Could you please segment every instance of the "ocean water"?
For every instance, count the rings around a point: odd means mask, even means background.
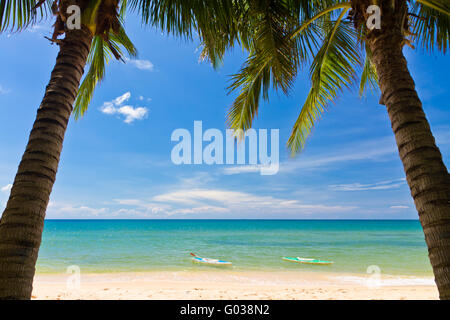
[[[201,256],[233,261],[233,271],[291,271],[296,270],[338,273],[366,273],[369,266],[377,266],[383,274],[418,276],[432,276],[432,270],[427,255],[427,250],[422,229],[418,221],[382,220],[196,220],[46,220],[37,266],[37,273],[64,273],[70,265],[78,265],[83,272],[130,272],[153,271],[204,270],[217,268],[193,264],[189,253],[194,252]],[[296,264],[281,260],[282,256],[307,257],[335,261],[332,266],[317,266]]]

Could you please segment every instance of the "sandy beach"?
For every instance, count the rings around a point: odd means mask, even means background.
[[[338,300],[355,299],[368,300],[372,299],[395,300],[424,299],[438,299],[438,292],[431,278],[422,278],[401,276],[382,276],[379,280],[372,278],[368,275],[320,273],[308,272],[304,273],[292,272],[249,272],[219,271],[199,271],[157,272],[141,273],[118,273],[84,274],[78,276],[67,274],[38,274],[35,278],[32,299],[49,299],[54,300],[77,299],[102,300],[107,299],[120,299],[124,300],[135,299],[159,299],[170,300],[187,299],[197,300],[220,299],[281,299],[285,300],[298,299],[334,299]]]

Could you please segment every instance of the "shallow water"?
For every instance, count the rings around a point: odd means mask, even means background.
[[[233,270],[244,270],[255,271],[260,270],[287,271],[300,270],[339,273],[366,273],[369,266],[377,266],[382,274],[425,276],[432,276],[432,271],[427,255],[427,250],[422,229],[418,221],[382,220],[46,220],[42,244],[37,265],[37,273],[56,273],[65,272],[68,266],[77,265],[85,272],[131,272],[161,270],[190,270],[215,267],[200,266],[192,263],[189,252],[194,252],[201,256],[221,259],[233,262]],[[297,256],[335,261],[334,265],[328,266],[301,265],[280,260],[282,256]]]

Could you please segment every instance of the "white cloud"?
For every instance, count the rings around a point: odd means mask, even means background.
[[[251,213],[255,215],[266,214],[294,214],[296,215],[320,213],[346,212],[357,208],[353,206],[333,206],[322,204],[307,204],[294,199],[276,198],[278,197],[256,195],[244,192],[232,191],[217,189],[184,189],[166,193],[155,196],[148,201],[137,200],[135,199],[115,200],[119,203],[136,206],[136,205],[146,209],[158,207],[167,215],[185,214],[214,213],[227,213],[232,214],[247,213]]]
[[[131,93],[129,92],[127,92],[122,95],[118,97],[113,100],[113,104],[117,106],[121,105],[126,101],[128,101],[131,96]]]
[[[399,179],[383,181],[371,184],[367,184],[355,183],[349,184],[331,185],[330,188],[336,191],[354,191],[377,190],[385,190],[398,188],[406,185],[404,178]]]
[[[348,214],[358,207],[352,206],[345,206],[314,203],[307,203],[294,199],[258,195],[246,192],[233,191],[218,189],[183,189],[160,194],[146,199],[114,199],[104,207],[97,208],[85,205],[76,205],[54,202],[49,203],[47,218],[160,218],[237,218],[241,217],[252,218],[296,218],[303,217],[314,218],[323,215]]]
[[[109,102],[105,102],[101,108],[101,111],[106,114],[110,114],[109,115],[113,114],[117,112],[117,109],[114,107],[113,103]]]
[[[42,25],[33,25],[26,29],[29,32],[33,33],[38,32],[46,28],[46,26],[41,24]]]
[[[125,58],[126,63],[129,63],[137,68],[141,70],[154,71],[154,67],[153,63],[148,60],[144,60],[134,59]]]
[[[125,116],[125,118],[124,122],[126,123],[130,123],[136,120],[140,120],[144,118],[147,114],[149,109],[142,107],[133,108],[132,106],[124,106],[120,108],[119,108],[117,112]]]
[[[148,114],[148,109],[144,107],[135,107],[128,105],[123,106],[123,103],[128,101],[131,96],[131,92],[127,92],[122,95],[112,100],[113,101],[104,102],[103,106],[100,109],[102,113],[110,115],[116,114],[124,116],[124,123],[131,123],[136,120],[141,120],[145,118]]]
[[[48,218],[88,218],[92,217],[94,218],[98,218],[108,213],[108,208],[93,208],[85,205],[79,206],[51,201],[48,206],[47,215]]]
[[[411,208],[409,206],[399,205],[393,205],[395,206],[390,206],[390,209],[407,209]]]
[[[12,188],[12,184],[9,184],[5,186],[0,189],[2,193],[3,192],[6,193],[10,192],[11,188]]]

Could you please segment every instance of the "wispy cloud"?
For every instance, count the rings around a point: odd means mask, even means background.
[[[129,92],[127,92],[122,95],[114,99],[112,102],[115,106],[121,105],[125,102],[128,101],[131,96],[131,93]]]
[[[288,214],[289,215],[310,215],[316,213],[324,213],[347,212],[357,208],[353,206],[338,206],[322,204],[310,204],[301,202],[295,199],[281,198],[270,196],[262,196],[244,192],[233,191],[217,189],[183,189],[166,193],[155,196],[148,200],[132,199],[114,199],[119,204],[134,207],[132,210],[143,212],[164,214],[167,216],[178,216],[188,214],[200,214],[204,217],[215,213],[228,214],[251,213],[256,216],[263,215],[271,215],[276,216]]]
[[[126,58],[125,57],[125,62],[130,64],[141,70],[154,71],[154,65],[151,61],[147,60],[132,59]]]
[[[0,95],[2,94],[6,94],[10,92],[10,90],[5,88],[1,85],[0,86]]]
[[[47,213],[47,218],[100,218],[105,215],[109,215],[109,210],[106,208],[95,208],[84,205],[73,205],[64,203],[56,202],[51,201],[48,206]]]
[[[227,175],[241,174],[244,173],[260,173],[261,171],[262,166],[260,165],[243,165],[241,166],[231,166],[223,168],[223,173]]]
[[[40,32],[44,30],[45,30],[49,31],[48,26],[44,24],[37,24],[33,25],[29,26],[31,27],[26,28],[26,31],[33,33]]]
[[[334,167],[340,164],[345,164],[358,161],[379,161],[388,156],[395,155],[397,150],[393,136],[386,137],[367,141],[357,141],[349,145],[342,147],[338,151],[323,152],[313,156],[309,156],[305,154],[300,155],[296,158],[285,161],[280,164],[280,173],[287,173],[302,169],[302,170],[329,167]]]
[[[209,183],[216,180],[217,179],[215,175],[209,172],[205,172],[199,171],[201,172],[192,173],[187,176],[180,176],[178,185],[183,187],[186,188],[191,188],[193,187],[198,188],[198,187]]]
[[[411,208],[409,206],[399,205],[393,205],[395,206],[390,206],[390,209],[407,209]]]
[[[450,144],[450,126],[446,125],[445,125],[436,126],[436,127],[434,131],[434,136],[439,147],[440,146]]]
[[[45,36],[46,34],[50,35],[51,31],[53,28],[49,21],[46,21],[42,22],[38,22],[38,24],[32,24],[27,27],[24,31],[34,34],[39,37]],[[13,33],[7,35],[8,39],[11,36],[15,35],[14,31]]]
[[[370,184],[366,184],[356,183],[349,184],[329,185],[330,188],[336,191],[353,191],[376,190],[382,190],[393,189],[398,188],[405,185],[405,178],[390,180]]]
[[[10,192],[11,188],[12,188],[12,184],[9,184],[5,186],[1,188],[0,187],[0,191],[6,193]]]
[[[152,99],[150,98],[145,98],[145,97],[141,95],[140,97],[139,95],[139,100],[142,101],[146,100],[147,101],[152,101]]]
[[[112,100],[113,101],[104,102],[103,106],[100,109],[102,113],[110,115],[114,115],[115,114],[123,116],[125,118],[124,121],[126,123],[131,123],[136,120],[141,120],[145,118],[148,114],[148,109],[145,107],[134,107],[130,105],[122,105],[129,100],[131,96],[131,92],[127,92],[122,95]]]
[[[397,150],[393,136],[371,140],[358,142],[357,147],[353,144],[342,147],[337,151],[318,152],[312,156],[305,154],[300,155],[294,159],[289,159],[284,161],[279,164],[279,169],[280,173],[289,173],[301,170],[311,170],[319,168],[334,168],[339,165],[345,164],[358,161],[379,161],[388,156],[396,154]],[[226,166],[220,171],[226,175],[230,175],[250,173],[260,173],[263,165],[242,165],[240,166]]]

